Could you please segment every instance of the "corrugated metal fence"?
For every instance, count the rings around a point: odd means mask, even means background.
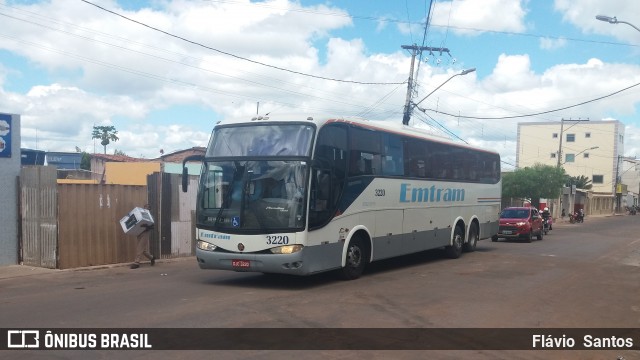
[[[194,228],[192,220],[196,201],[197,176],[190,177],[189,193],[182,193],[180,189],[181,175],[156,173],[148,177],[148,186],[79,184],[56,184],[56,171],[54,167],[26,167],[21,174],[21,260],[28,265],[61,269],[129,262],[134,260],[136,238],[124,234],[119,221],[133,208],[148,203],[157,225],[150,237],[150,252],[159,259],[194,255]]]
[[[146,186],[119,185],[70,184],[58,184],[59,202],[59,230],[58,234],[59,264],[60,269],[118,263],[129,262],[135,258],[136,237],[125,235],[120,225],[119,220],[135,207],[142,207],[147,201],[147,191]]]

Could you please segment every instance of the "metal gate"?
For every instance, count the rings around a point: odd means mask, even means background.
[[[55,167],[49,166],[28,166],[21,169],[20,180],[20,212],[21,226],[20,249],[20,261],[25,265],[57,269],[57,195],[56,184],[57,171]]]
[[[197,194],[198,176],[189,176],[189,189],[187,193],[181,192],[181,175],[165,173],[152,173],[147,180],[151,211],[159,223],[158,230],[151,238],[151,253],[162,258],[171,258],[195,255],[194,228],[193,219]]]

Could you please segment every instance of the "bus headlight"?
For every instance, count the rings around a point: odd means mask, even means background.
[[[217,247],[214,245],[210,243],[204,241],[198,240],[196,246],[200,249],[206,251],[214,251]]]
[[[297,245],[288,245],[272,248],[269,250],[274,254],[290,254],[301,251],[303,247],[304,246],[300,245],[296,244]]]

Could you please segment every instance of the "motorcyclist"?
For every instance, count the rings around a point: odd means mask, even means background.
[[[547,225],[548,223],[549,229],[550,230],[552,230],[551,223],[551,217],[550,212],[548,207],[545,207],[542,212],[542,217],[544,220]]]

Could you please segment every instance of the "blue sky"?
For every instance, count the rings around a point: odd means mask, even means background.
[[[427,112],[414,112],[410,126],[431,128],[438,133],[449,132],[471,144],[500,151],[508,171],[515,162],[517,122],[529,121],[559,121],[563,118],[616,119],[626,124],[625,156],[640,156],[640,86],[598,101],[589,101],[640,83],[640,32],[625,24],[610,24],[594,19],[599,13],[640,25],[640,7],[627,0],[546,0],[481,0],[428,1],[344,0],[325,1],[169,0],[158,1],[72,0],[26,1],[0,0],[0,111],[22,115],[22,146],[52,151],[102,151],[90,137],[93,125],[115,125],[121,140],[107,147],[111,154],[116,148],[132,156],[157,157],[162,149],[165,153],[195,146],[206,146],[213,123],[222,118],[270,112],[302,112],[306,114],[361,115],[374,119],[401,122],[407,88],[405,82],[409,75],[410,53],[400,46],[413,44],[449,48],[450,54],[424,54],[416,79],[417,87],[413,97],[416,102],[463,69],[476,68],[476,72],[453,78],[420,104]],[[584,102],[581,106],[537,116],[527,116]],[[424,27],[428,10],[431,14],[426,39]],[[523,114],[514,120],[500,118]],[[447,116],[434,110],[462,116]]]

